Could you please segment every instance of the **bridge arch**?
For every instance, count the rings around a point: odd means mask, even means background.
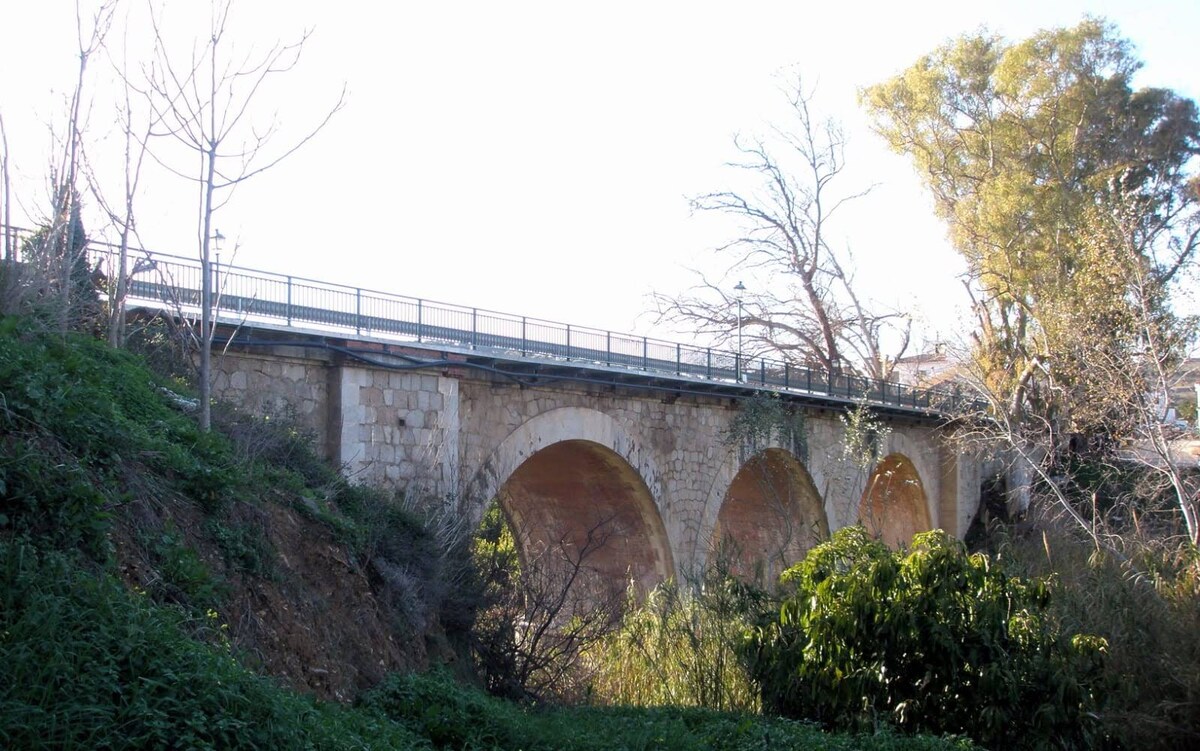
[[[765,585],[771,585],[783,570],[801,559],[808,550],[829,536],[829,526],[823,502],[804,464],[783,448],[768,448],[752,456],[740,466],[726,489],[713,525],[713,547],[728,557],[734,573],[739,576],[758,579]]]
[[[531,418],[502,440],[472,480],[472,497],[484,503],[498,500],[517,537],[524,557],[546,553],[553,556],[572,556],[588,549],[586,567],[614,586],[624,587],[630,577],[644,589],[674,575],[673,549],[656,502],[657,468],[616,421],[598,410],[565,406]],[[476,516],[482,514],[483,507],[474,509]]]
[[[890,547],[896,548],[910,544],[913,534],[931,529],[930,499],[920,473],[912,460],[905,453],[893,452],[883,457],[876,465],[866,484],[859,507],[858,521],[872,534],[878,537]]]

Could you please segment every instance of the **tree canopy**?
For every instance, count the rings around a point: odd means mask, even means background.
[[[1133,89],[1132,79],[1140,64],[1128,43],[1102,20],[1087,19],[1075,27],[1047,30],[1015,44],[984,32],[965,36],[938,48],[895,77],[865,90],[861,96],[877,128],[894,150],[910,158],[934,198],[937,214],[947,222],[952,243],[968,262],[969,285],[978,318],[974,356],[987,386],[1003,397],[1011,416],[1054,414],[1061,425],[1081,431],[1119,404],[1098,404],[1087,385],[1078,343],[1126,353],[1140,346],[1146,323],[1171,327],[1169,288],[1195,255],[1200,224],[1194,159],[1200,150],[1200,124],[1195,103],[1165,89]],[[1131,290],[1138,278],[1142,294]]]

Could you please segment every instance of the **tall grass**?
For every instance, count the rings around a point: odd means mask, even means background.
[[[1099,715],[1110,741],[1127,748],[1148,749],[1200,748],[1200,556],[1183,541],[1140,535],[1133,529],[1118,539],[1118,554],[1102,548],[1045,509],[1040,511],[1024,534],[1002,534],[997,549],[1011,567],[1018,567],[1030,575],[1053,575],[1057,585],[1052,609],[1067,629],[1084,631],[1104,637],[1110,645],[1105,663],[1105,699]]]
[[[618,705],[700,707],[726,711],[759,712],[759,693],[737,651],[745,633],[765,607],[765,595],[730,576],[727,571],[713,567],[698,581],[683,585],[668,582],[656,587],[639,606],[634,599],[620,627],[587,656],[593,662],[593,699],[599,702]]]

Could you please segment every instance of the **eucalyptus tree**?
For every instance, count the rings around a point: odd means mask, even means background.
[[[1140,66],[1127,43],[1106,23],[1089,18],[1074,28],[1046,30],[1015,44],[983,32],[959,38],[925,56],[899,75],[864,91],[863,100],[878,129],[896,151],[909,157],[934,197],[937,213],[947,222],[953,244],[966,260],[978,323],[975,354],[992,384],[1008,397],[1009,412],[1015,415],[1032,406],[1043,409],[1059,395],[1038,382],[1038,374],[1053,374],[1058,389],[1079,385],[1070,358],[1057,357],[1082,336],[1128,345],[1133,329],[1127,291],[1134,267],[1144,268],[1158,287],[1152,302],[1156,310],[1165,312],[1169,285],[1195,256],[1198,235],[1196,182],[1192,163],[1200,144],[1196,104],[1164,89],[1133,90],[1131,79]],[[1121,248],[1095,240],[1094,228],[1107,213],[1136,210],[1136,220],[1123,223],[1131,241]]]
[[[1189,338],[1186,321],[1173,314],[1172,292],[1191,271],[1200,238],[1200,196],[1195,157],[1200,151],[1200,124],[1195,103],[1163,88],[1134,89],[1133,78],[1141,65],[1129,45],[1110,24],[1089,17],[1075,27],[1046,30],[1015,43],[981,31],[946,43],[891,79],[866,89],[861,96],[879,131],[896,151],[909,157],[933,197],[937,213],[948,224],[950,240],[968,263],[967,282],[977,318],[972,359],[985,392],[993,398],[995,414],[1034,462],[1053,457],[1071,432],[1114,435],[1158,419],[1145,400],[1131,397],[1156,389],[1154,376],[1182,356]],[[1200,529],[1189,516],[1189,531],[1194,542]]]

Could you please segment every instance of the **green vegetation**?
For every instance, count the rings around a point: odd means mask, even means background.
[[[1101,678],[1105,691],[1096,709],[1104,734],[1115,746],[1133,749],[1174,749],[1196,747],[1200,740],[1200,640],[1200,560],[1189,546],[1144,531],[1154,525],[1152,511],[1146,509],[1142,532],[1128,532],[1122,538],[1122,556],[1097,548],[1089,537],[1043,511],[1034,522],[1035,534],[1015,534],[1006,526],[993,530],[991,541],[996,554],[1008,568],[1028,576],[1053,576],[1057,586],[1048,611],[1066,627],[1099,635],[1109,643]]]
[[[1008,575],[980,555],[968,556],[963,546],[939,531],[917,535],[911,552],[897,552],[868,537],[862,527],[849,527],[811,551],[803,562],[784,574],[784,582],[795,589],[784,601],[776,622],[764,625],[751,640],[753,674],[761,683],[765,708],[790,716],[809,718],[840,728],[869,728],[885,723],[910,732],[963,733],[991,748],[1088,747],[1091,739],[1089,713],[1096,705],[1094,694],[1105,643],[1094,636],[1064,637],[1046,612],[1051,595],[1044,581],[1028,582]]]
[[[692,708],[579,708],[550,710],[523,708],[456,685],[444,672],[421,675],[395,676],[366,697],[363,705],[404,723],[429,740],[436,749],[485,749],[535,751],[593,751],[652,749],[793,749],[800,751],[808,749],[875,749],[897,751],[971,748],[970,742],[901,737],[885,732],[869,737],[825,734],[811,724],[781,719],[771,719]]]
[[[454,561],[471,559],[449,543],[462,538],[435,515],[416,513],[367,489],[350,486],[315,459],[302,434],[285,421],[216,413],[214,433],[199,432],[177,382],[162,380],[143,368],[135,357],[82,337],[40,334],[13,318],[0,319],[0,747],[15,748],[611,749],[787,748],[938,749],[969,745],[918,737],[829,735],[808,724],[703,709],[541,708],[501,701],[453,682],[445,673],[394,675],[352,706],[308,698],[244,667],[224,611],[233,588],[242,578],[270,582],[284,575],[259,518],[274,503],[324,523],[373,582],[375,594],[392,608],[397,636],[421,638],[418,626],[471,628],[474,603],[455,589],[472,570]],[[142,588],[123,566],[133,545],[153,572]],[[125,512],[145,504],[179,512],[147,525]],[[196,546],[200,533],[211,541],[212,556]]]
[[[737,650],[744,634],[767,605],[766,594],[735,579],[719,562],[708,569],[700,581],[680,585],[670,581],[658,586],[638,605],[635,593],[630,593],[631,605],[619,627],[588,656],[595,665],[592,686],[595,700],[616,705],[699,707],[728,711],[759,712],[760,694]]]
[[[192,619],[176,609],[156,605],[148,595],[130,592],[110,575],[94,570],[70,552],[46,551],[29,537],[0,541],[0,729],[0,746],[7,748],[71,748],[206,749],[252,748],[406,749],[424,746],[416,734],[371,712],[311,701],[243,668],[223,647],[191,638],[198,630],[212,637],[221,633],[215,618]]]

